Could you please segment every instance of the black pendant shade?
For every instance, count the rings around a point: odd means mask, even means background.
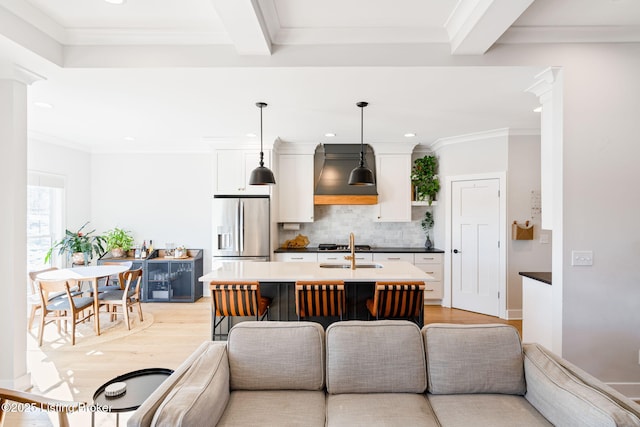
[[[263,102],[257,102],[256,105],[260,110],[260,157],[259,166],[252,171],[250,176],[249,183],[251,185],[272,185],[276,183],[274,175],[272,171],[268,168],[264,166],[263,139],[263,132],[262,109],[268,105]]]
[[[368,186],[375,185],[373,173],[369,168],[365,167],[364,162],[363,128],[363,114],[364,108],[369,104],[366,102],[359,102],[356,104],[361,110],[361,148],[360,155],[359,166],[353,169],[350,174],[348,182],[349,185]]]

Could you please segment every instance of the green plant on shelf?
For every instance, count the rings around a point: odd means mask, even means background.
[[[438,164],[437,157],[433,155],[425,155],[424,157],[415,159],[410,178],[412,183],[415,187],[416,191],[416,199],[419,201],[427,201],[430,206],[435,199],[440,189],[440,182],[437,175],[438,169]]]

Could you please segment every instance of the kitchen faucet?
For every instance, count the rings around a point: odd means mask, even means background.
[[[351,232],[349,238],[349,249],[351,253],[351,255],[349,256],[345,256],[344,258],[351,261],[351,269],[354,270],[356,269],[355,245],[355,237],[353,232]]]

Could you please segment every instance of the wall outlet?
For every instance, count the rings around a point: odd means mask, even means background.
[[[572,251],[571,264],[573,266],[593,266],[593,251]]]

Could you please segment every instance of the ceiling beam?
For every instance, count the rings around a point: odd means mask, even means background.
[[[237,53],[241,55],[271,55],[271,41],[267,31],[265,20],[258,5],[256,0],[211,0],[213,5],[231,40],[235,46]]]
[[[452,55],[483,55],[531,4],[535,0],[461,0],[445,25],[449,35]]]

